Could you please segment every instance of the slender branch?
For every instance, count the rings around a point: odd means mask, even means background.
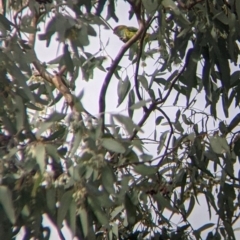
[[[142,118],[138,124],[138,127],[141,128],[150,115],[152,111],[154,111],[158,105],[164,103],[168,98],[172,90],[174,85],[177,81],[184,71],[188,62],[190,53],[188,52],[184,66],[182,68],[175,77],[171,83],[170,87],[169,87],[168,91],[163,99],[153,102],[145,113]],[[138,131],[136,128],[133,132],[132,137],[131,135],[130,140],[132,140],[134,139],[138,132]]]
[[[34,66],[39,73],[41,77],[48,81],[49,83],[53,83],[52,82],[53,75],[48,72],[38,59],[34,50],[30,50],[33,51],[35,56],[35,60],[32,62]]]
[[[138,98],[139,101],[143,100],[142,99],[141,95],[139,91],[139,83],[138,76],[140,61],[142,53],[143,43],[142,39],[144,39],[145,34],[144,32],[140,41],[138,54],[137,57],[136,67],[134,76],[135,88],[136,94]],[[145,106],[143,106],[143,110],[146,112],[147,111],[147,107]]]
[[[144,29],[144,25],[142,24],[140,24],[139,29],[135,35],[127,42],[126,42],[120,50],[118,54],[112,64],[105,78],[100,92],[99,103],[99,112],[101,115],[102,127],[102,131],[104,131],[105,119],[105,112],[106,104],[105,99],[108,86],[116,69],[124,54],[139,38],[143,33]],[[151,17],[147,22],[149,23],[151,21]]]
[[[29,34],[29,40],[28,44],[33,50],[35,46],[36,35],[36,32],[35,32],[31,34]],[[36,13],[33,17],[32,15],[31,28],[32,26],[34,30],[37,31],[37,25],[39,17],[38,13],[37,15]]]
[[[155,103],[152,103],[145,113],[142,118],[138,124],[138,127],[141,128],[152,112],[153,111],[154,111],[156,107]],[[134,129],[132,136],[131,135],[130,140],[133,140],[137,134],[139,130],[138,129]]]
[[[56,71],[54,75],[49,73],[38,59],[35,52],[34,48],[36,37],[36,32],[32,33],[34,34],[29,34],[29,44],[33,53],[35,60],[32,62],[34,66],[42,77],[47,81],[55,86],[58,91],[64,96],[65,100],[70,107],[73,112],[74,114],[75,112],[75,117],[78,119],[82,119],[82,117],[75,103],[75,98],[72,94],[68,87],[64,82],[62,78],[62,76],[66,70],[66,66],[61,66],[63,67],[57,73]],[[39,15],[36,14],[32,19],[31,24],[31,26],[35,29],[37,29],[38,19]]]
[[[161,112],[167,120],[169,124],[171,129],[170,134],[168,139],[167,144],[165,148],[164,154],[163,154],[161,159],[159,161],[157,165],[159,166],[163,160],[167,157],[168,154],[167,154],[169,147],[171,138],[174,132],[174,130],[170,119],[166,113],[160,108],[158,106],[157,110]]]
[[[174,85],[178,80],[179,78],[183,73],[186,67],[188,61],[187,60],[187,56],[186,59],[184,66],[182,68],[174,78],[171,83],[167,93],[166,94],[161,100],[156,101],[156,103],[154,104],[158,105],[164,103],[168,98],[172,90]]]
[[[16,34],[17,32],[19,36],[21,39],[20,26],[18,26],[18,24],[17,19],[20,12],[21,14],[23,10],[27,7],[28,7],[29,3],[30,0],[28,0],[25,4],[20,7],[22,8],[19,8],[16,12],[13,17],[16,31]]]
[[[144,28],[139,44],[139,50],[137,55],[137,59],[135,72],[134,77],[135,86],[136,94],[138,98],[139,101],[143,100],[142,99],[141,95],[139,91],[139,86],[138,75],[140,63],[141,58],[143,50],[145,37],[146,35],[147,30],[150,26],[153,21],[156,17],[155,17],[151,19],[148,25]],[[144,112],[146,112],[148,107],[144,106],[143,107]]]

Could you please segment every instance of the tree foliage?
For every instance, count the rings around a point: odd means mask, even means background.
[[[235,70],[238,63],[240,31],[240,1],[180,0],[126,0],[125,4],[129,7],[129,20],[136,18],[139,27],[126,26],[121,23],[119,4],[122,0],[97,1],[83,0],[72,1],[16,0],[0,0],[0,12],[0,113],[0,239],[13,239],[24,226],[26,239],[50,239],[51,229],[43,225],[43,214],[47,215],[57,229],[60,238],[64,239],[61,229],[64,219],[71,230],[73,236],[84,239],[236,239],[234,225],[239,219],[239,173],[237,169],[240,153],[239,123],[240,115],[235,113],[240,101],[239,70]],[[98,70],[104,72],[98,99],[99,116],[92,116],[90,107],[85,109],[82,102],[87,93],[74,94],[79,81],[90,81]],[[101,38],[101,31],[107,31],[111,39],[116,34],[124,41],[107,68],[104,61],[109,57],[106,52],[107,44],[95,54],[86,50],[96,38]],[[39,41],[44,41],[50,50],[53,42],[59,44],[60,54],[49,62],[41,62],[36,54]],[[106,114],[109,83],[117,82],[116,93],[112,93],[118,100],[118,107],[126,102],[127,112]],[[203,206],[203,200],[208,212],[205,225],[196,228],[191,218],[197,205]],[[143,126],[155,115],[154,131],[153,135]],[[130,63],[134,70],[133,78],[122,65],[123,61]],[[150,75],[145,69],[148,60],[155,61]],[[149,142],[157,146],[151,156],[147,150]],[[176,113],[174,117],[166,110],[169,103]],[[203,109],[198,109],[194,106],[200,98],[203,103]],[[119,22],[116,28],[109,26],[111,21]],[[218,119],[221,111],[225,114],[225,119]],[[184,99],[185,106],[179,104],[180,99]]]

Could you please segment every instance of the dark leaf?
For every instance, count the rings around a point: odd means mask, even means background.
[[[129,108],[134,104],[135,104],[135,96],[133,88],[129,93],[128,98],[128,113],[130,118],[131,118],[133,117],[134,109]]]
[[[138,79],[145,90],[148,91],[148,82],[145,76],[144,75],[140,75],[139,74]]]
[[[158,116],[155,120],[155,124],[158,125],[159,125],[164,118],[163,116]]]
[[[14,225],[16,221],[16,217],[14,209],[14,207],[12,199],[12,194],[10,190],[9,190],[7,186],[1,185],[0,188],[0,202],[2,206],[3,207],[6,214],[11,223]]]
[[[125,152],[125,148],[124,147],[121,143],[116,140],[112,138],[102,138],[101,141],[101,145],[108,150],[116,153],[123,153]]]
[[[231,132],[240,122],[240,113],[238,114],[233,118],[228,126],[228,132]]]
[[[117,107],[122,103],[127,95],[128,92],[131,86],[131,84],[128,77],[126,77],[124,81],[121,81],[121,79],[118,83],[118,105]]]
[[[70,205],[73,200],[72,199],[73,190],[68,190],[70,191],[66,191],[62,196],[60,201],[60,205],[57,211],[57,224],[58,228],[62,228],[63,221],[65,218]]]
[[[136,214],[136,208],[134,204],[132,203],[131,199],[128,194],[125,194],[124,204],[125,206],[127,217],[127,221],[129,226],[131,226],[135,224],[136,218],[137,217]]]
[[[168,130],[166,131],[162,134],[161,133],[159,144],[157,148],[157,154],[159,155],[163,147],[167,137],[169,131]]]

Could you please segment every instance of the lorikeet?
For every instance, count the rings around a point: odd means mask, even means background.
[[[138,30],[138,29],[134,27],[129,27],[124,25],[120,25],[116,27],[113,30],[114,34],[116,34],[124,43],[131,39],[136,33]],[[146,34],[145,39],[145,44],[148,40],[149,34]]]

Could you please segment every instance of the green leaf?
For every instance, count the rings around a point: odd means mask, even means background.
[[[11,30],[11,26],[14,26],[14,24],[10,21],[2,14],[0,14],[0,23],[4,26],[5,30],[11,31],[9,30]]]
[[[154,15],[157,10],[158,9],[160,5],[159,6],[159,1],[157,0],[153,0],[149,2],[148,0],[142,0],[142,4],[143,4],[145,11],[146,9],[147,14]]]
[[[118,228],[118,224],[117,223],[113,223],[112,227],[112,231],[116,238],[117,239],[119,239]]]
[[[72,144],[72,147],[70,151],[70,157],[73,157],[79,146],[81,142],[82,138],[82,132],[80,128],[75,134],[74,137]]]
[[[220,78],[222,85],[224,91],[228,91],[228,90],[230,86],[230,77],[231,79],[230,72],[231,72],[228,60],[226,57],[222,57],[223,52],[224,48],[223,50],[220,45],[220,48],[212,39],[213,48],[215,56],[215,63],[219,72],[220,76]],[[221,47],[221,51],[220,49]]]
[[[151,101],[152,100],[142,100],[134,104],[130,107],[132,110],[142,108],[140,107],[146,106],[147,103]]]
[[[35,102],[35,98],[34,98],[33,94],[30,89],[26,82],[27,82],[27,78],[26,77],[19,68],[14,61],[11,60],[6,54],[1,51],[0,52],[0,59],[5,62],[8,73],[15,79],[17,84],[22,88],[25,94],[28,98],[28,99],[34,103]]]
[[[187,118],[185,114],[182,114],[182,118],[184,123],[187,125],[193,125],[194,124],[191,120]]]
[[[135,104],[135,98],[134,89],[133,89],[129,92],[128,99],[128,113],[130,118],[134,117],[133,116],[134,111],[133,110],[135,109],[131,109],[131,106]]]
[[[88,221],[89,214],[88,214],[86,209],[83,207],[81,208],[79,208],[79,215],[81,223],[81,225],[84,237],[86,238],[88,235],[89,230]]]
[[[240,19],[240,2],[238,1],[236,1],[235,4],[236,11],[237,13],[238,19]]]
[[[162,4],[164,8],[169,9],[173,12],[174,18],[175,18],[177,23],[182,27],[185,28],[189,26],[190,24],[190,23],[187,19],[181,12],[179,9],[178,5],[177,7],[173,0],[164,0],[160,3]]]
[[[77,207],[75,202],[73,201],[71,201],[69,208],[69,225],[72,235],[75,236],[76,230],[76,215]]]
[[[186,218],[189,217],[189,216],[194,208],[195,204],[195,200],[194,196],[191,196],[190,199],[189,205],[188,209],[186,213]]]
[[[155,121],[155,124],[158,125],[159,125],[164,118],[163,116],[158,116]]]
[[[96,16],[100,16],[100,15],[102,12],[107,1],[108,0],[103,0],[99,1],[99,2],[96,9]]]
[[[222,101],[222,104],[224,113],[226,118],[228,118],[229,115],[228,110],[229,103],[227,102],[229,101],[228,98],[228,94],[225,90],[222,94],[222,99],[221,97]]]
[[[47,188],[46,191],[46,202],[48,209],[52,215],[54,215],[56,210],[56,189],[53,187],[49,187],[51,188]]]
[[[148,82],[145,76],[143,75],[139,75],[138,78],[138,82],[139,80],[141,84],[146,91],[148,91]]]
[[[114,114],[113,116],[116,120],[122,124],[123,124],[124,128],[128,133],[129,135],[133,135],[132,134],[135,128],[138,130],[140,130],[142,132],[138,126],[134,123],[132,119],[126,116],[118,114]]]
[[[46,46],[48,47],[50,45],[51,39],[51,38],[56,31],[57,19],[57,17],[52,17],[48,22],[45,33],[44,34],[40,34],[38,35],[39,39],[39,40],[43,41],[41,40],[47,40]]]
[[[213,223],[208,223],[206,224],[194,231],[195,233],[195,231],[199,233],[202,233],[200,232],[204,231],[209,228],[213,227],[215,224]]]
[[[58,122],[64,119],[66,115],[67,114],[57,112],[53,112],[46,120],[46,122]]]
[[[235,235],[233,231],[232,225],[227,221],[223,221],[224,226],[226,231],[228,234],[230,239],[235,239],[236,236]]]
[[[129,226],[134,225],[136,222],[136,208],[134,204],[132,203],[131,199],[128,194],[125,194],[124,204],[125,206],[127,217],[127,221]]]
[[[58,154],[58,151],[57,146],[56,146],[52,144],[45,144],[45,146],[44,144],[47,155],[51,156],[54,160],[55,161],[59,162],[60,164],[60,158]]]
[[[226,152],[230,152],[230,149],[226,139],[222,137],[217,136],[213,136],[209,138],[210,144],[214,152],[218,154],[222,154]]]
[[[140,157],[144,162],[151,161],[153,159],[153,155],[149,155],[149,154],[144,153],[140,155]]]
[[[220,122],[219,123],[219,129],[223,135],[226,135],[228,133],[228,129],[224,122],[222,121]]]
[[[62,228],[63,220],[64,220],[69,209],[69,207],[72,201],[73,201],[72,197],[73,193],[73,190],[68,190],[70,191],[66,191],[62,196],[60,202],[60,206],[58,207],[57,214],[57,225],[60,230]]]
[[[230,87],[232,88],[236,86],[238,86],[238,84],[240,77],[240,71],[238,70],[234,72],[233,72],[230,79]]]
[[[114,194],[115,192],[113,185],[115,182],[114,174],[112,170],[109,166],[107,166],[102,169],[102,175],[101,173],[102,177],[101,176],[102,180],[102,183],[104,187],[109,194]]]
[[[97,34],[95,30],[91,25],[87,25],[87,29],[88,35],[93,36],[97,36]],[[88,2],[90,2],[89,0]]]
[[[157,151],[158,156],[159,155],[163,147],[167,137],[167,135],[169,131],[168,130],[166,131],[162,134],[161,134],[160,139],[159,146],[158,144]]]
[[[118,206],[115,208],[113,210],[110,215],[111,215],[111,220],[112,220],[120,214],[122,214],[120,213],[124,210],[124,206],[123,205],[119,205],[121,206]]]
[[[51,114],[45,121],[46,122],[42,122],[39,127],[38,131],[36,133],[36,137],[40,137],[42,133],[43,133],[51,127],[55,122],[59,122],[60,121],[64,118],[65,118],[66,114],[55,112]]]
[[[170,203],[170,201],[164,197],[163,197],[161,193],[157,193],[156,195],[153,195],[153,197],[157,203],[158,205],[158,209],[159,211],[163,211],[166,208],[171,211],[175,213],[176,212],[178,211],[173,207],[172,206]]]
[[[115,13],[115,1],[113,0],[109,0],[108,3],[109,1],[108,5],[107,18],[106,16],[107,21],[111,18],[112,18],[117,22],[118,22],[118,18]]]
[[[62,140],[65,135],[66,137],[67,131],[67,130],[65,126],[63,125],[59,125],[57,131],[54,132],[48,137],[47,138],[48,141],[52,141],[58,139],[58,140]]]
[[[46,167],[46,163],[45,159],[46,153],[45,145],[41,144],[43,143],[38,143],[35,148],[36,160],[42,173],[44,172]]]
[[[209,51],[207,47],[205,48],[203,48],[203,55],[205,62],[204,60],[204,65],[202,69],[202,80],[206,95],[206,99],[210,102],[212,102],[212,96],[211,81],[210,77],[211,69],[211,61],[209,55]]]
[[[200,56],[200,52],[196,49],[192,49],[194,48],[188,50],[187,59],[186,61],[188,61],[187,64],[186,69],[184,73],[185,82],[188,88],[188,95],[186,96],[190,96],[190,94],[193,88],[196,88],[197,84],[197,80],[196,75],[197,67],[199,60]],[[187,106],[188,104],[188,97],[187,99]]]
[[[15,224],[16,220],[16,216],[14,210],[15,209],[13,203],[12,198],[12,194],[10,190],[9,190],[7,186],[0,185],[0,202],[8,218],[12,224]]]
[[[142,176],[146,176],[155,174],[157,171],[157,170],[156,166],[149,166],[142,164],[137,164],[139,165],[134,165],[134,171],[142,175]]]
[[[101,145],[105,148],[110,151],[112,151],[116,153],[123,153],[125,152],[125,148],[124,147],[121,143],[116,140],[112,138],[102,138],[101,141]]]
[[[228,132],[231,132],[240,122],[240,113],[238,113],[231,121],[229,125],[228,126]]]
[[[177,130],[182,133],[184,132],[184,130],[179,121],[176,122],[172,124],[174,125],[174,126],[176,130]]]
[[[89,204],[91,207],[91,209],[99,222],[101,224],[105,227],[108,227],[109,225],[109,220],[106,215],[104,211],[103,211],[99,205],[100,204],[96,201],[98,200],[91,197],[88,197],[87,200]]]
[[[70,53],[68,49],[68,45],[66,43],[64,46],[64,51],[63,49],[64,54],[63,55],[63,59],[62,57],[65,67],[66,65],[66,70],[72,75],[74,70],[74,66]]]
[[[120,105],[124,100],[127,95],[128,92],[131,86],[130,82],[128,77],[126,77],[124,81],[119,80],[118,85],[118,106],[116,107],[120,106]]]
[[[175,122],[179,122],[178,121],[181,114],[181,110],[179,108],[178,111],[176,113]]]
[[[24,105],[22,99],[22,98],[17,95],[15,95],[15,104],[16,108],[15,110],[16,122],[17,130],[19,131],[23,130],[24,126],[25,118],[26,114]]]

